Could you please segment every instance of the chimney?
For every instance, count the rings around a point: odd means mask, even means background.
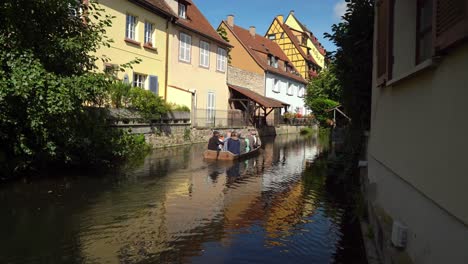
[[[227,22],[228,26],[233,27],[234,27],[234,15],[228,15],[227,18]]]
[[[250,26],[249,31],[250,35],[253,37],[255,37],[256,33],[256,27],[254,26]]]
[[[290,15],[294,15],[295,13],[294,9],[293,11],[292,9],[290,12]]]
[[[283,15],[278,15],[277,18],[282,25],[284,23],[284,19]]]

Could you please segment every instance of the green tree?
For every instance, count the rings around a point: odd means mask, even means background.
[[[374,11],[374,0],[347,0],[347,10],[340,23],[333,25],[331,34],[325,34],[337,47],[336,53],[331,54],[335,67],[331,69],[342,88],[342,103],[344,107],[344,111],[351,117],[352,121],[346,141],[347,151],[349,158],[348,168],[351,169],[356,166],[362,147],[363,132],[370,129],[371,98],[372,84],[373,39]]]
[[[109,46],[110,41],[105,35],[105,28],[111,25],[111,17],[103,14],[98,5],[91,0],[88,6],[74,0],[4,0],[0,5],[0,175],[10,177],[26,170],[44,168],[53,164],[80,165],[84,164],[109,163],[114,159],[127,157],[139,146],[144,146],[140,138],[132,137],[119,130],[110,131],[104,127],[106,116],[88,110],[85,106],[103,104],[112,80],[103,74],[94,73],[95,62],[99,59],[92,54],[102,45]]]
[[[317,98],[325,98],[330,99],[334,101],[340,102],[341,100],[342,89],[339,81],[336,77],[334,71],[336,66],[332,63],[330,63],[327,68],[323,69],[316,78],[314,78],[308,83],[307,89],[306,104]]]
[[[339,103],[335,101],[325,98],[316,98],[311,100],[308,104],[308,106],[313,112],[317,121],[319,121],[321,127],[325,127],[328,126],[327,122],[327,118],[328,120],[330,116],[330,113],[326,111],[328,110],[335,107],[339,105]]]

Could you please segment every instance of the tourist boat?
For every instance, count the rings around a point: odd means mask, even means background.
[[[223,160],[227,161],[232,160],[237,160],[243,158],[249,157],[259,152],[260,147],[262,146],[258,146],[258,147],[249,152],[238,155],[236,155],[228,151],[220,151],[206,150],[204,153],[204,159],[217,160]]]

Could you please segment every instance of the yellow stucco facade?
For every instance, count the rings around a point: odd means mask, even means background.
[[[217,68],[217,52],[218,48],[227,49],[215,41],[208,39],[197,33],[173,24],[169,30],[169,49],[168,74],[167,101],[181,105],[185,105],[193,109],[192,118],[195,119],[195,126],[197,120],[201,120],[197,125],[203,125],[202,122],[207,117],[207,113],[206,109],[212,109],[217,120],[216,125],[226,125],[228,105],[229,93],[226,82],[227,80],[227,60],[225,70],[220,72]],[[190,55],[190,62],[180,60],[179,55],[180,39],[181,33],[190,36],[191,40]],[[200,42],[202,41],[209,44],[209,58],[208,67],[200,66]]]
[[[305,59],[300,52],[296,47],[293,42],[293,41],[283,29],[280,23],[282,22],[276,18],[275,18],[267,31],[266,36],[275,35],[275,38],[271,40],[277,43],[297,70],[300,75],[305,78],[308,78],[308,67],[307,63]]]
[[[321,68],[325,68],[325,56],[321,54],[317,47],[315,45],[310,38],[307,38],[306,46],[310,49],[310,54]],[[290,14],[289,14],[285,22],[284,23],[294,30],[304,33],[304,31],[299,22],[294,15]]]
[[[122,80],[127,80],[131,85],[134,81],[134,74],[145,75],[144,86],[145,89],[149,89],[149,76],[156,76],[158,84],[158,96],[165,97],[166,67],[167,19],[153,12],[135,4],[129,1],[121,0],[100,0],[99,4],[105,10],[105,14],[113,16],[112,22],[112,26],[106,29],[108,37],[113,40],[110,48],[102,47],[95,54],[100,58],[108,58],[108,62],[105,63],[99,60],[95,63],[100,71],[104,71],[106,66],[121,65],[139,58],[142,62],[132,65],[133,69],[127,69],[123,72],[117,71],[117,77]],[[126,19],[127,13],[136,17],[136,33],[134,42],[126,41]],[[149,22],[153,25],[152,42],[152,48],[144,47],[145,22]]]

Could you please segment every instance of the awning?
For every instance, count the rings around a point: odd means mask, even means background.
[[[269,108],[282,108],[286,106],[289,106],[289,104],[283,102],[275,99],[263,96],[249,89],[233,85],[228,84],[228,87],[233,90],[247,97],[253,101],[264,107]]]

